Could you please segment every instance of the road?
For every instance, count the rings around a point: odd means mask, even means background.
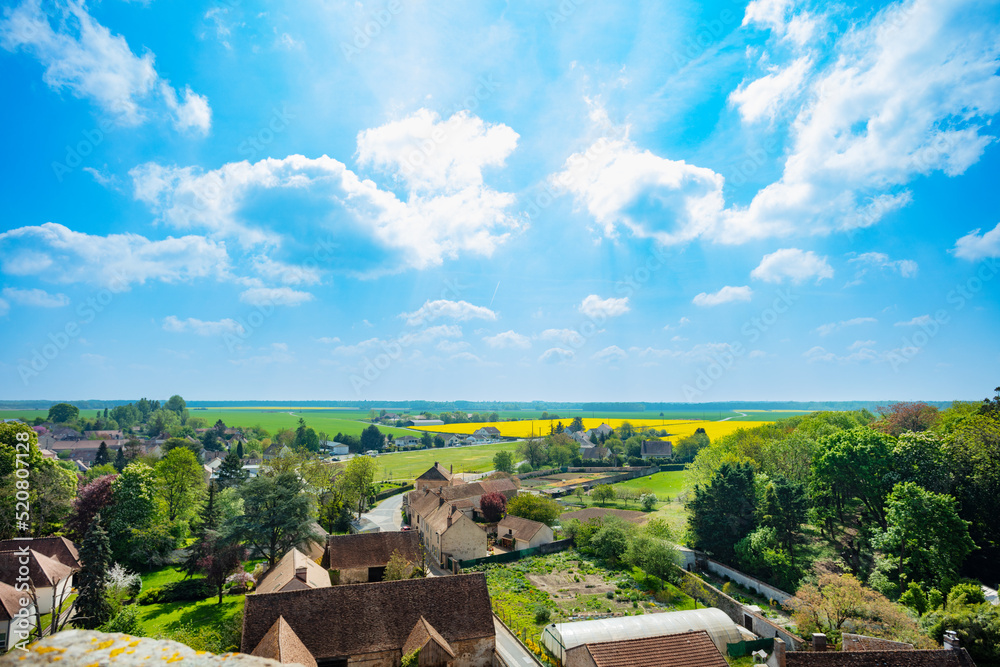
[[[496,651],[508,667],[542,667],[541,663],[536,659],[534,655],[523,646],[495,616],[494,621],[496,633]]]
[[[382,532],[387,532],[400,531],[402,524],[401,508],[404,494],[397,494],[384,500],[378,505],[362,516],[377,524]]]

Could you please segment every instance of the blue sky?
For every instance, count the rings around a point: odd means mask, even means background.
[[[782,1],[621,3],[312,2],[129,2],[8,2],[0,22],[0,60],[6,92],[0,259],[0,372],[3,398],[128,398],[179,393],[190,399],[442,399],[680,401],[982,398],[999,378],[1000,149],[994,122],[1000,109],[1000,4],[943,0],[851,6]]]

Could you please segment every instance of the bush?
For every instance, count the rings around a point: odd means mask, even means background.
[[[120,612],[104,625],[99,628],[100,631],[108,633],[120,633],[141,636],[143,632],[139,620],[137,605],[127,605],[122,608]]]
[[[523,462],[517,469],[518,474],[525,474],[533,472],[533,469],[529,463]]]
[[[137,601],[138,605],[147,605],[161,603],[162,588],[158,587],[153,588],[150,588],[144,591],[138,596]]]
[[[144,605],[185,601],[198,601],[210,598],[216,593],[211,583],[206,578],[197,578],[193,579],[187,579],[167,584],[161,587],[148,589],[139,595],[138,603]]]
[[[551,616],[551,612],[549,608],[541,605],[536,607],[534,617],[536,623],[541,624],[547,624],[550,620]]]
[[[652,493],[642,494],[639,499],[640,503],[644,511],[651,511],[658,499],[657,499],[656,495]]]

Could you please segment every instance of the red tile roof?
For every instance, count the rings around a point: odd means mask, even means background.
[[[332,535],[328,537],[326,547],[321,564],[328,569],[335,570],[369,567],[383,567],[388,563],[393,552],[398,550],[401,556],[411,562],[420,561],[419,534],[415,531],[395,532],[362,533],[350,535]]]
[[[963,648],[958,650],[920,650],[823,652],[787,652],[786,657],[786,667],[962,667],[976,667],[966,650]]]
[[[330,576],[326,569],[313,561],[297,549],[293,548],[282,557],[261,579],[254,594],[262,594],[273,593],[285,590],[296,590],[304,588],[318,588],[331,586]],[[305,568],[305,582],[297,577],[298,568]]]
[[[250,654],[259,657],[268,658],[283,663],[297,663],[306,667],[317,667],[317,662],[302,643],[283,617],[279,616],[275,622]]]
[[[36,587],[41,588],[50,587],[73,574],[73,569],[36,551],[28,549],[28,560],[29,576]],[[22,557],[21,551],[10,551],[0,552],[0,580],[11,585],[15,582],[21,565],[20,561]]]
[[[59,536],[55,537],[32,538],[31,540],[17,540],[13,539],[0,541],[0,552],[4,551],[15,550],[26,544],[29,548],[76,570],[80,569],[79,553],[74,543],[67,538]]]
[[[515,538],[526,542],[531,540],[544,526],[542,523],[511,515],[507,515],[498,524],[498,536],[502,537],[510,531]]]
[[[588,651],[597,667],[728,667],[728,663],[704,630],[670,635],[619,641],[587,644],[580,648]]]

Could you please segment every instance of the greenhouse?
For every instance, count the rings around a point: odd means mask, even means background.
[[[696,630],[706,631],[720,652],[725,654],[729,643],[737,643],[744,639],[741,628],[732,621],[727,614],[715,607],[694,610],[636,615],[566,623],[550,624],[544,628],[541,636],[543,645],[561,661],[565,661],[565,651],[584,644],[632,639],[674,634]]]

